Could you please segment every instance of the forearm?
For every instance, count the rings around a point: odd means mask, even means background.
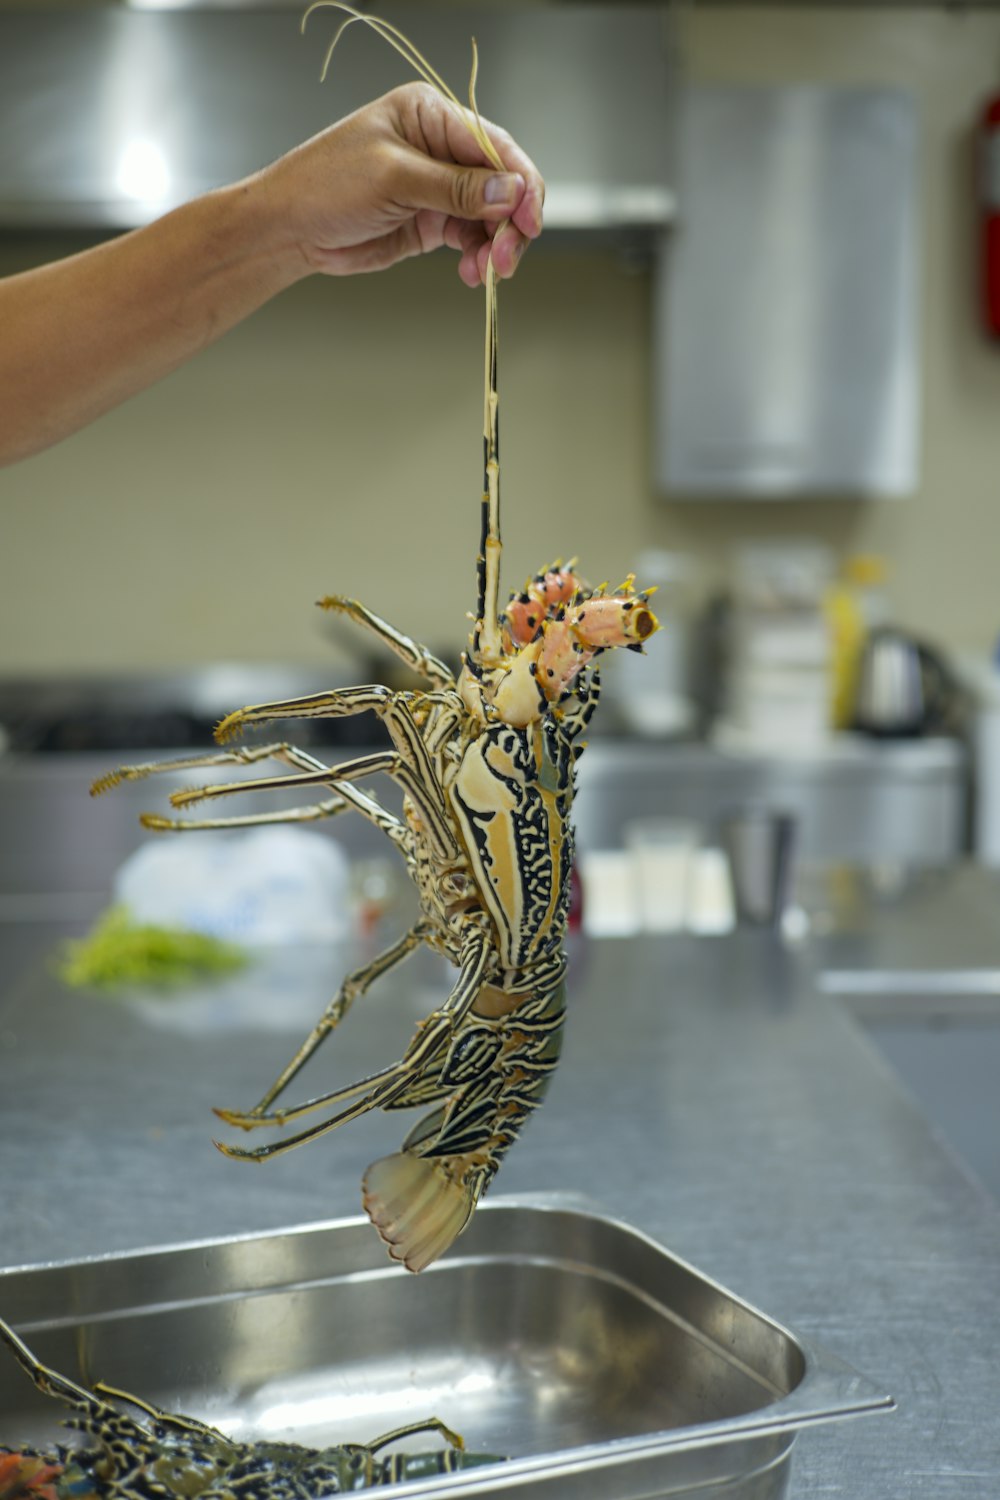
[[[313,272],[340,276],[385,268],[406,257],[447,245],[460,252],[459,275],[471,287],[485,280],[488,258],[499,277],[511,276],[524,245],[541,231],[543,185],[535,167],[503,131],[488,126],[492,143],[488,162],[462,115],[424,83],[398,89],[333,125],[244,182],[207,194],[144,228],[62,261],[0,281],[0,466],[28,456],[74,432],[173,370],[287,286]],[[496,159],[507,163],[507,172],[495,171]]]
[[[171,371],[310,269],[298,245],[285,234],[278,215],[271,211],[267,180],[256,178],[199,198],[148,226],[61,261],[0,281],[0,465],[24,458],[70,434]]]

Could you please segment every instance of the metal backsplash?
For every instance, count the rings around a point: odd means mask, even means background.
[[[118,7],[32,11],[0,9],[0,227],[127,229],[200,192],[247,175],[336,119],[412,76],[400,58],[366,28],[355,27],[339,49],[325,85],[319,81],[322,59],[338,20],[334,12],[315,14],[302,37],[298,10],[284,6],[263,10],[139,10]],[[480,51],[479,104],[485,116],[508,123],[547,177],[547,227],[572,230],[650,228],[668,223],[674,206],[668,180],[668,74],[663,15],[657,6],[596,4],[531,7],[400,3],[379,5],[377,12],[404,29],[461,97],[466,92],[473,31]]]

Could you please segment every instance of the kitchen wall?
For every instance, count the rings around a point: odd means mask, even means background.
[[[453,649],[463,645],[475,599],[482,477],[483,298],[460,284],[452,260],[443,255],[375,277],[312,281],[293,289],[181,371],[54,450],[0,473],[4,537],[0,559],[0,670],[157,666],[212,659],[328,660],[328,632],[357,641],[313,607],[322,593],[350,592],[429,642]],[[555,554],[579,551],[599,572],[622,573],[641,535],[646,496],[647,279],[625,277],[601,258],[539,255],[528,261],[501,301],[501,409],[508,574],[515,583]]]
[[[699,81],[775,83],[797,79],[846,84],[887,84],[911,90],[917,102],[921,132],[920,210],[922,391],[921,483],[916,494],[901,500],[666,506],[656,525],[657,539],[692,549],[713,568],[719,568],[733,538],[795,533],[824,539],[839,551],[876,551],[888,560],[892,609],[901,622],[952,646],[988,651],[1000,633],[1000,533],[998,413],[1000,409],[1000,346],[983,338],[976,324],[977,270],[973,132],[984,101],[1000,87],[1000,16],[940,7],[868,9],[828,7],[682,10],[682,50],[688,75]]]
[[[377,277],[305,283],[286,294],[189,366],[52,451],[0,473],[0,673],[156,668],[220,659],[324,661],[351,639],[313,609],[319,593],[349,590],[441,650],[461,644],[474,591],[481,453],[481,297],[460,286],[451,261],[442,255]],[[649,484],[649,277],[603,252],[539,246],[502,294],[501,395],[507,580],[514,585],[549,556],[579,553],[590,576],[619,579],[644,544],[674,546],[696,556],[704,589],[723,578],[734,541],[783,533],[824,538],[838,550],[876,550],[888,557],[893,605],[900,620],[952,645],[987,649],[1000,629],[1000,509],[994,501],[1000,381],[1000,347],[987,345],[975,329],[971,131],[980,101],[1000,82],[1000,16],[929,10],[714,9],[680,12],[684,67],[695,80],[883,82],[913,89],[922,119],[923,462],[921,489],[907,500],[746,503],[663,502]],[[76,247],[77,242],[9,236],[0,240],[0,272],[8,273]]]

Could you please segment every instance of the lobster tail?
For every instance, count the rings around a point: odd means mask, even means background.
[[[466,1226],[474,1209],[477,1196],[470,1186],[465,1186],[449,1175],[442,1162],[417,1156],[408,1151],[402,1151],[376,1161],[367,1168],[362,1183],[362,1201],[365,1210],[392,1258],[414,1273],[423,1270],[446,1251]]]

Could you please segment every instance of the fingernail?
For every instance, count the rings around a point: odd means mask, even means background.
[[[496,174],[487,180],[484,191],[484,199],[490,205],[513,204],[518,197],[524,186],[524,181],[520,174]]]

